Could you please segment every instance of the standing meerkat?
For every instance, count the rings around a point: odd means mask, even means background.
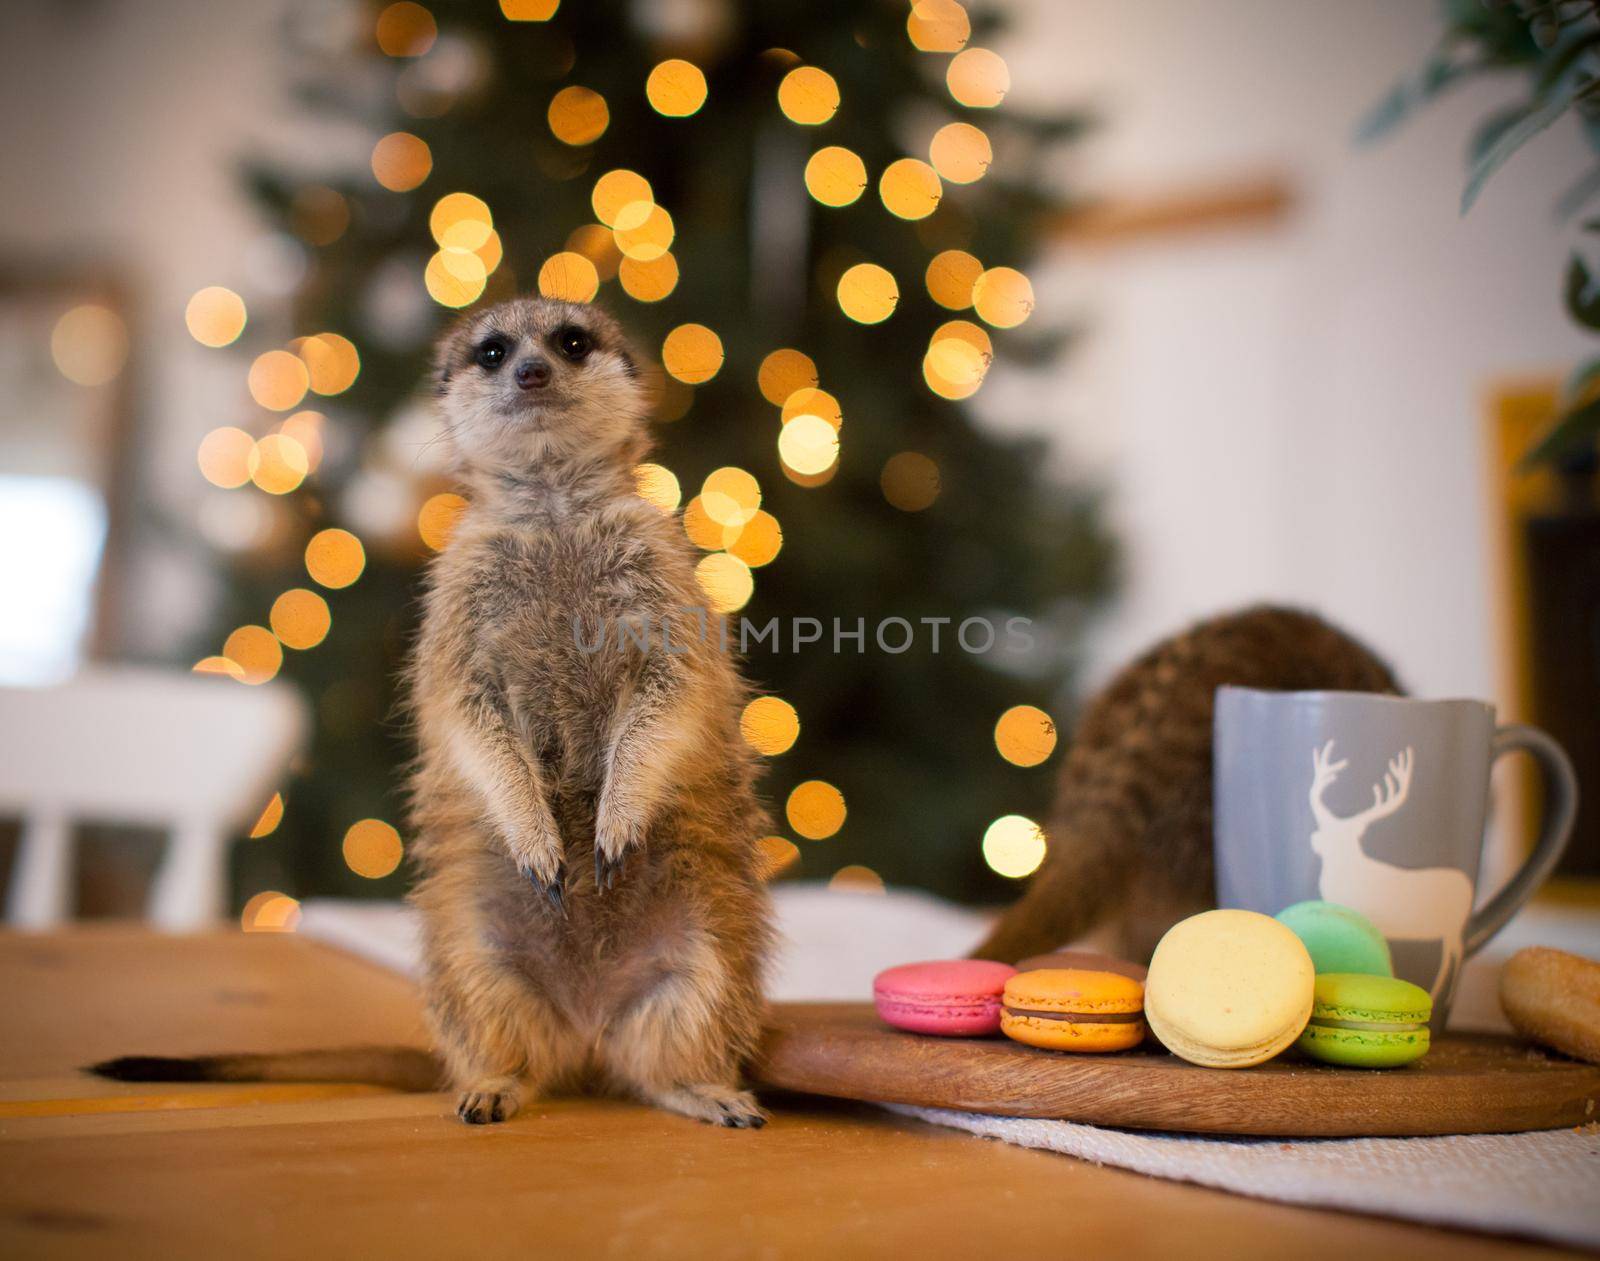
[[[760,1127],[766,1118],[738,1077],[759,1036],[770,914],[756,841],[770,825],[756,794],[757,765],[738,728],[746,690],[732,660],[714,642],[688,542],[677,522],[639,496],[633,470],[646,451],[644,389],[617,324],[593,306],[526,298],[469,315],[441,341],[434,374],[440,413],[466,482],[468,504],[428,574],[423,623],[410,668],[410,705],[420,748],[410,791],[419,879],[410,898],[422,914],[427,1010],[462,1119],[477,1124],[507,1119],[528,1099],[560,1086],[598,1084],[684,1115],[725,1126]]]

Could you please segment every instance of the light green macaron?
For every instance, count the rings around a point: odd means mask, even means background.
[[[1296,1044],[1301,1051],[1315,1059],[1340,1066],[1372,1068],[1395,1067],[1421,1058],[1430,1048],[1429,1020],[1432,1010],[1430,995],[1419,986],[1396,978],[1353,973],[1328,973],[1316,976],[1312,1016]]]
[[[1362,914],[1348,907],[1333,903],[1313,900],[1297,903],[1279,912],[1275,917],[1299,937],[1311,955],[1316,973],[1361,973],[1388,977],[1393,975],[1390,949],[1382,933]]]

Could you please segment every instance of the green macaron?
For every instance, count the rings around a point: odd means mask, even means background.
[[[1311,955],[1316,973],[1361,973],[1387,977],[1394,975],[1390,951],[1385,937],[1365,916],[1350,908],[1333,903],[1313,900],[1297,903],[1279,912],[1275,917],[1299,937]]]
[[[1312,1016],[1296,1044],[1302,1052],[1323,1062],[1348,1067],[1378,1068],[1400,1066],[1420,1058],[1429,1050],[1432,1004],[1429,994],[1417,985],[1392,977],[1352,973],[1329,973],[1316,976]]]

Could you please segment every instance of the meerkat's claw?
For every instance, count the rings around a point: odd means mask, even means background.
[[[622,875],[626,857],[620,854],[613,858],[608,859],[598,847],[595,852],[595,882],[597,892],[609,892]]]
[[[542,892],[549,901],[553,909],[564,917],[567,913],[564,894],[565,874],[564,867],[558,867],[550,880],[543,879],[535,870],[522,865],[519,870],[523,877],[538,891]]]

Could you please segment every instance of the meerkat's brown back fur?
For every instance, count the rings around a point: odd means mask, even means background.
[[[975,955],[1010,962],[1053,949],[1100,927],[1109,931],[1114,946],[1135,957],[1145,957],[1172,921],[1212,904],[1212,721],[1215,690],[1225,684],[1281,690],[1399,691],[1389,667],[1360,642],[1313,615],[1289,609],[1260,607],[1202,622],[1154,647],[1119,673],[1088,705],[1073,735],[1047,827],[1048,855],[1022,898],[1007,910]]]

